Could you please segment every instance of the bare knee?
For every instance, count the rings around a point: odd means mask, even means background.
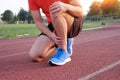
[[[39,52],[37,51],[30,50],[29,53],[29,57],[34,61],[41,61],[47,56],[44,55],[44,51]]]
[[[66,13],[62,13],[60,14],[56,16],[55,16],[51,14],[50,17],[51,15],[51,20],[54,21],[55,21],[60,18],[64,18],[62,17],[66,16]]]
[[[29,57],[33,59],[37,58],[38,56],[34,51],[30,50],[29,53]]]

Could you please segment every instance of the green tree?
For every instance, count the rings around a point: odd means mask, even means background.
[[[2,15],[2,20],[8,22],[6,23],[11,23],[13,20],[14,16],[12,11],[10,10],[6,10]]]
[[[18,14],[19,15],[17,15],[19,20],[25,22],[25,21],[27,18],[27,11],[26,11],[22,8],[21,8]]]
[[[90,7],[90,9],[87,15],[88,16],[101,15],[102,14],[101,3],[98,1],[94,1]]]
[[[18,20],[18,16],[17,18],[16,13],[14,16],[13,23],[16,23]]]
[[[27,19],[28,23],[34,22],[33,21],[33,20],[30,10],[28,11],[26,17],[27,15]]]

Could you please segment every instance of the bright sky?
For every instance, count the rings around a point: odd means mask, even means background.
[[[0,14],[4,13],[4,11],[9,9],[10,10],[15,14],[16,12],[16,15],[19,11],[21,7],[22,8],[26,10],[28,10],[28,2],[27,1],[29,0],[2,0],[2,2],[0,2]],[[88,14],[87,13],[89,9],[89,7],[94,0],[80,0],[81,2],[82,7],[83,5],[84,14]],[[101,0],[96,0],[99,1],[103,1]]]

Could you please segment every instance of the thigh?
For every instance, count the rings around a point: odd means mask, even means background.
[[[55,43],[48,37],[45,35],[40,35],[36,40],[33,45],[30,51],[30,54],[36,57],[41,56],[45,56],[43,55],[47,54],[48,50],[52,49],[53,48],[54,48]]]

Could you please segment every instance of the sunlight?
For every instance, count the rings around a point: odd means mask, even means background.
[[[102,2],[104,0],[95,0],[93,1],[98,1]]]
[[[102,2],[104,0],[80,0],[81,4],[83,8],[83,10],[85,15],[88,13],[90,5],[91,5],[93,1],[98,1]]]

